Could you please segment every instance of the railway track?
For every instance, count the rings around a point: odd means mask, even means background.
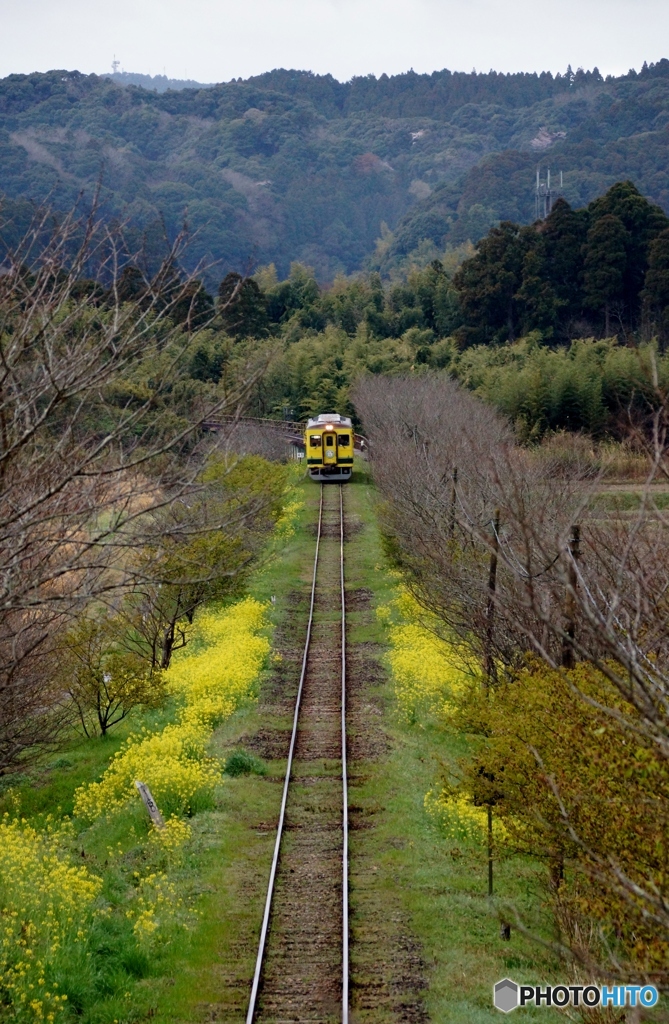
[[[344,514],[342,485],[321,485],[318,525],[311,588],[310,608],[276,838],[246,1024],[348,1024],[349,983],[348,926],[348,830],[346,740],[346,628],[344,568]]]

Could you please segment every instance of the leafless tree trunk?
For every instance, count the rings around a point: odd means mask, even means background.
[[[113,600],[137,583],[136,550],[155,541],[163,525],[157,512],[197,492],[202,453],[218,442],[200,428],[222,410],[238,418],[249,389],[264,371],[265,354],[237,367],[236,377],[222,390],[204,390],[180,406],[181,382],[191,337],[169,318],[177,303],[194,294],[191,279],[180,279],[177,266],[187,238],[179,236],[154,276],[144,275],[139,294],[125,302],[120,272],[127,259],[122,233],[108,230],[94,214],[82,219],[74,211],[54,227],[48,213],[40,214],[18,247],[6,253],[0,276],[0,773],[17,767],[29,752],[56,739],[66,717],[65,705],[51,682],[56,635],[92,601]],[[80,289],[91,265],[109,286],[101,299],[100,288]],[[188,524],[178,522],[169,528],[185,531]]]
[[[530,652],[558,672],[564,672],[574,700],[583,701],[613,726],[620,743],[638,744],[666,769],[669,752],[669,515],[653,500],[653,483],[669,479],[669,404],[659,389],[645,437],[648,473],[640,490],[638,511],[604,512],[597,501],[598,480],[587,467],[552,460],[540,452],[518,448],[508,425],[488,407],[444,377],[423,376],[408,378],[365,378],[358,385],[353,398],[369,439],[373,473],[383,495],[382,524],[392,550],[420,604],[435,615],[448,642],[457,644],[478,671],[494,662],[512,682]],[[579,851],[581,869],[627,902],[631,913],[650,923],[669,941],[669,894],[665,875],[629,871],[612,855],[585,842],[556,781],[550,780],[561,837],[556,845]],[[622,698],[603,703],[584,691],[570,669],[582,661],[595,668]],[[611,960],[605,970],[622,978],[625,969]],[[496,560],[495,587],[490,588],[491,554]],[[499,528],[491,528],[498,509]]]

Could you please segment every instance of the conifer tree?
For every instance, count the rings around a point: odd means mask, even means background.
[[[588,233],[584,265],[584,283],[586,304],[594,311],[603,311],[605,320],[605,335],[610,336],[610,317],[612,304],[623,301],[625,273],[627,268],[627,246],[631,239],[621,220],[613,214],[606,214],[598,219]]]

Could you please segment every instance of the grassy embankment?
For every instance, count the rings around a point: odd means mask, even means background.
[[[395,1019],[390,1004],[361,998],[369,989],[367,974],[376,969],[378,990],[427,985],[422,997],[431,1020],[471,1024],[499,1019],[491,1004],[491,984],[508,974],[523,982],[557,977],[539,948],[514,931],[510,944],[500,941],[496,908],[488,901],[485,853],[475,844],[453,843],[425,813],[424,796],[439,776],[442,762],[454,760],[465,751],[466,740],[448,735],[433,717],[410,725],[396,713],[392,681],[380,674],[367,688],[365,699],[378,711],[373,724],[385,741],[374,745],[383,752],[352,766],[350,801],[354,817],[365,819],[373,826],[352,830],[351,865],[353,1010],[357,1019],[379,1022]],[[204,896],[202,921],[173,987],[165,990],[159,1004],[158,1019],[186,1022],[199,1012],[219,1013],[221,1019],[242,1021],[270,859],[284,761],[266,761],[267,775],[235,778],[227,782],[217,811],[220,827],[202,883],[213,889]],[[257,580],[254,593],[262,597],[276,596],[277,617],[286,643],[301,644],[313,550],[313,534],[304,527],[315,519],[318,489],[307,481],[304,486],[306,506],[301,529],[282,552],[282,557]],[[371,590],[373,607],[392,600],[395,584],[384,564],[374,510],[374,496],[368,477],[360,472],[345,492],[350,521],[359,520],[362,529],[352,531],[347,547],[347,585],[350,591]],[[496,867],[496,899],[511,902],[545,933],[541,907],[543,895],[534,865],[515,860]],[[271,698],[261,699],[260,705],[247,708],[216,733],[217,748],[225,755],[249,737],[289,728],[289,718],[271,713]],[[351,664],[357,647],[379,654],[386,643],[386,630],[374,612],[363,608],[348,612]],[[413,980],[391,976],[400,963],[392,952],[398,941],[413,948]],[[371,942],[376,949],[377,963],[362,953]],[[299,590],[303,601],[293,600]]]
[[[383,901],[389,906],[397,896],[419,946],[427,985],[424,1000],[430,1020],[452,1024],[477,1024],[500,1019],[491,1004],[491,988],[495,981],[509,975],[519,982],[530,983],[560,977],[540,948],[514,931],[510,943],[499,938],[498,906],[512,903],[537,930],[546,935],[547,923],[542,914],[543,893],[535,866],[517,858],[495,866],[495,900],[487,898],[487,866],[484,849],[476,842],[452,841],[425,811],[424,795],[436,785],[446,764],[452,764],[466,752],[467,738],[450,734],[433,714],[419,714],[411,720],[399,713],[392,680],[386,674],[373,689],[383,716],[378,724],[387,736],[387,753],[367,769],[351,791],[351,802],[376,809],[374,829],[352,834],[352,902],[356,904],[355,876],[370,873]],[[374,510],[374,495],[367,479],[359,479],[349,494],[349,510],[359,515],[364,528],[350,540],[347,555],[349,588],[366,587],[374,593],[374,608],[387,606],[396,594],[396,581],[389,575],[383,557]],[[349,642],[387,645],[388,634],[379,616],[352,613]],[[354,935],[365,932],[365,920],[354,914]],[[363,1019],[374,1020],[373,1012]]]
[[[395,1020],[403,984],[420,992],[431,1021],[471,1024],[499,1019],[491,1004],[491,983],[508,974],[520,982],[557,981],[561,976],[537,947],[514,932],[510,944],[499,940],[497,913],[486,896],[487,877],[484,852],[476,843],[454,843],[424,811],[424,795],[441,775],[443,762],[452,762],[466,750],[465,738],[451,736],[432,715],[418,716],[411,724],[397,712],[392,681],[381,672],[356,681],[373,716],[359,719],[370,738],[378,740],[369,756],[364,754],[360,764],[353,763],[350,800],[355,817],[371,826],[352,829],[351,866],[353,1006],[359,1021]],[[243,1021],[274,836],[284,761],[267,759],[263,773],[226,777],[211,806],[191,819],[193,838],[174,877],[181,895],[197,901],[200,917],[190,935],[180,935],[150,963],[123,970],[123,987],[87,1019],[98,1021],[128,1021],[150,1015],[159,1020],[183,1024],[200,1019]],[[274,596],[275,641],[285,659],[267,674],[259,703],[248,703],[214,733],[213,752],[224,757],[242,747],[254,748],[253,736],[283,736],[290,723],[285,702],[272,705],[274,695],[291,691],[295,652],[302,643],[314,539],[308,527],[315,519],[318,488],[306,481],[300,488],[306,503],[296,534],[285,543],[278,558],[254,578],[252,594],[264,600]],[[396,583],[384,566],[369,480],[362,470],[345,491],[349,517],[361,523],[347,544],[347,583],[350,591],[371,591],[372,607],[354,607],[349,614],[349,641],[353,664],[356,650],[379,657],[387,640],[386,629],[373,608],[391,601]],[[18,798],[22,814],[29,819],[49,811],[70,812],[76,787],[99,776],[126,733],[140,724],[159,724],[159,715],[128,723],[108,739],[75,743],[3,800],[8,810]],[[512,902],[542,931],[542,891],[534,866],[514,859],[496,867],[496,900]],[[395,977],[399,962],[392,950],[410,948],[411,979]],[[376,970],[380,987],[400,995],[383,1004],[363,997],[372,990]],[[102,836],[96,848],[85,850],[89,863],[103,866]],[[111,846],[117,841],[112,824],[103,837]],[[378,949],[378,964],[369,952]]]

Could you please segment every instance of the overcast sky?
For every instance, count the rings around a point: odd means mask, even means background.
[[[453,70],[564,70],[568,64],[618,74],[669,55],[669,2],[665,0],[552,0],[548,3],[525,0],[104,0],[0,0],[0,76],[59,68],[89,73],[109,71],[115,55],[123,70],[215,82],[253,75],[278,67],[306,69],[348,80],[352,75],[432,71],[447,67]]]

